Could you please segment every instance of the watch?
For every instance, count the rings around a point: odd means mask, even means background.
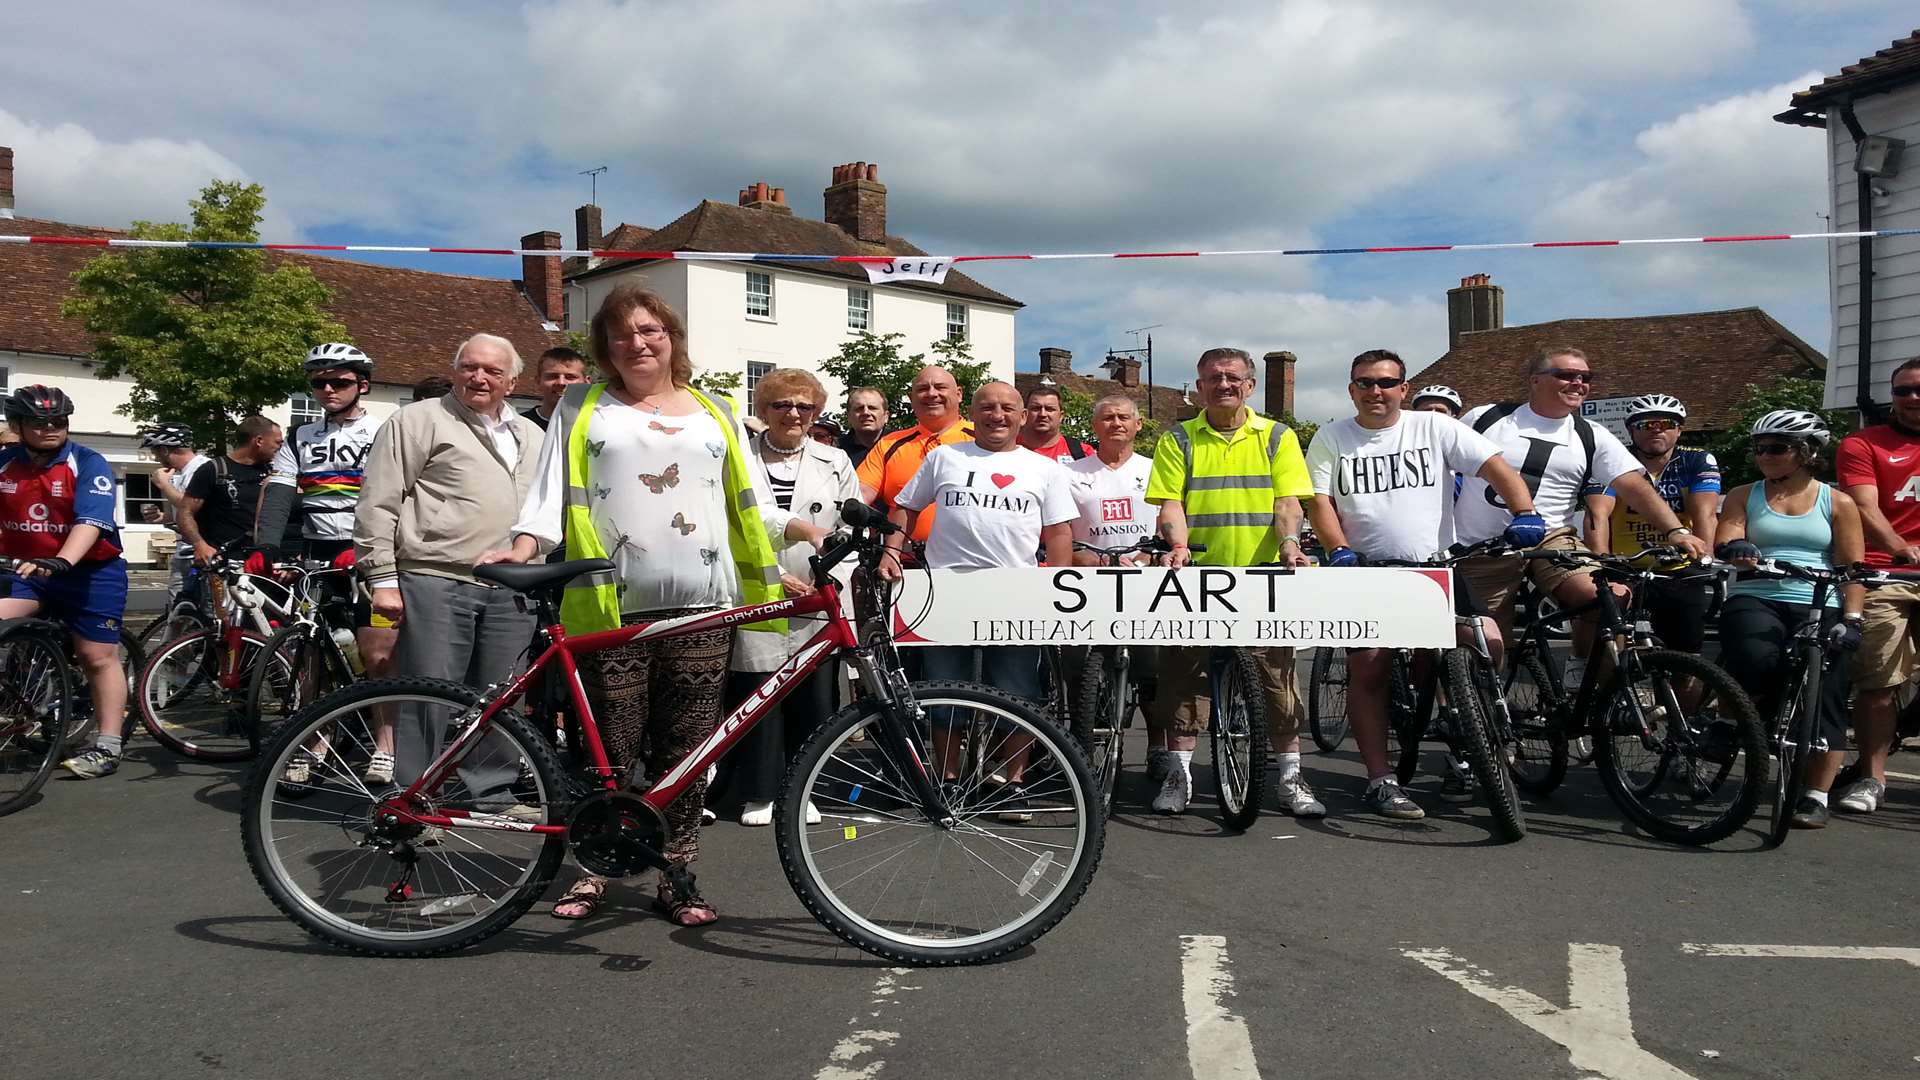
[[[1279,545],[1284,547],[1288,542],[1300,547],[1300,539],[1298,535],[1287,535],[1280,538]]]
[[[1665,535],[1665,539],[1670,539],[1677,535],[1691,536],[1695,535],[1691,529],[1685,526],[1680,526],[1668,531]]]

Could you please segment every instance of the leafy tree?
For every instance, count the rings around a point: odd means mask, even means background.
[[[332,294],[307,268],[285,259],[270,267],[264,251],[153,249],[101,255],[73,274],[74,290],[61,309],[65,316],[80,321],[94,338],[95,375],[102,379],[130,375],[135,382],[128,402],[117,411],[141,423],[172,422],[190,425],[199,445],[222,446],[237,419],[283,403],[306,388],[301,362],[308,348],[325,341],[349,341],[348,332],[323,309]],[[131,235],[141,239],[254,242],[266,199],[260,185],[214,180],[191,205],[192,225],[135,221]]]
[[[962,410],[968,407],[974,389],[990,377],[987,362],[973,360],[968,342],[941,340],[929,344],[934,358],[929,360],[927,351],[902,356],[904,334],[896,332],[880,335],[863,332],[843,343],[838,353],[821,361],[819,369],[839,380],[846,387],[872,386],[881,390],[886,397],[890,425],[911,416],[908,390],[916,373],[930,363],[943,367],[953,374],[962,391]]]
[[[1854,429],[1850,412],[1822,409],[1824,387],[1822,380],[1811,378],[1782,378],[1769,383],[1751,387],[1740,404],[1738,419],[1725,431],[1708,443],[1722,467],[1723,490],[1760,479],[1749,452],[1751,428],[1761,415],[1777,409],[1798,409],[1812,412],[1824,418],[1836,441]],[[1831,443],[1824,471],[1831,480]]]
[[[708,371],[695,375],[690,385],[711,396],[733,397],[741,388],[743,377],[739,372]],[[739,401],[739,407],[744,409],[745,401]]]

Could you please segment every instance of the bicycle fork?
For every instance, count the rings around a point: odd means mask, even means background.
[[[863,681],[874,688],[880,703],[880,723],[875,726],[876,742],[886,756],[905,767],[906,779],[929,821],[944,829],[951,828],[956,820],[911,733],[910,723],[924,718],[925,711],[914,698],[905,682],[875,663],[870,648],[860,648],[850,653]]]

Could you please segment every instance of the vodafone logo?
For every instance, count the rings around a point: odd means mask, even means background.
[[[68,525],[51,523],[51,511],[46,503],[33,503],[26,508],[24,521],[10,519],[0,523],[0,527],[8,531],[30,533],[62,533],[67,531]]]
[[[27,508],[27,515],[33,522],[44,522],[50,519],[50,509],[45,503],[34,503]]]

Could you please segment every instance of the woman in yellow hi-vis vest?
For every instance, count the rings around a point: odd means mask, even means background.
[[[818,544],[827,531],[777,507],[742,450],[747,438],[728,402],[693,389],[683,321],[662,299],[636,286],[621,286],[609,293],[591,322],[591,342],[603,380],[568,388],[556,410],[510,550],[487,554],[481,561],[526,561],[564,541],[568,559],[608,558],[616,571],[577,579],[566,589],[561,614],[570,634],[781,598],[775,550],[797,540]],[[584,667],[607,749],[615,768],[656,776],[711,734],[718,720],[734,633],[727,629],[657,641],[640,641],[598,655]],[[699,824],[706,786],[702,779],[668,809],[669,858],[684,865],[697,857]],[[714,907],[698,896],[677,901],[663,879],[655,902],[680,926],[704,925],[717,918]],[[556,918],[583,919],[596,911],[608,883],[586,876],[554,906]],[[764,624],[745,628],[749,633],[779,628]]]

